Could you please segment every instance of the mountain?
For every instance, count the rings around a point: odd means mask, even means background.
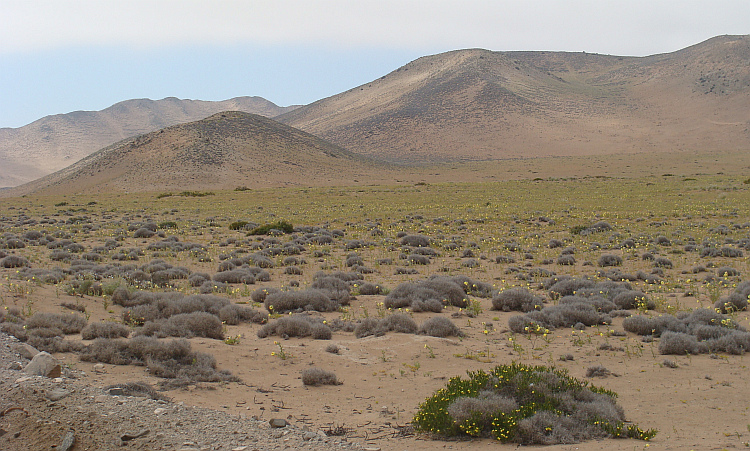
[[[21,186],[4,190],[2,194],[13,196],[31,193],[44,194],[111,192],[208,190],[231,189],[242,186],[248,187],[310,185],[356,179],[358,175],[375,174],[389,167],[356,155],[314,136],[262,116],[241,112],[223,112],[199,121],[172,126],[158,131],[127,139],[105,148],[62,170]]]
[[[374,81],[284,114],[275,119],[316,135],[359,154],[407,164],[434,162],[669,151],[699,152],[708,149],[747,151],[750,137],[750,36],[720,36],[676,52],[645,57],[628,57],[583,53],[551,52],[496,52],[479,49],[459,50],[420,58]]]
[[[160,100],[140,99],[123,101],[101,111],[79,111],[45,117],[20,128],[0,128],[0,187],[15,186],[38,178],[63,168],[104,147],[124,139],[161,129],[172,125],[199,120],[222,111],[235,110],[273,117],[295,107],[280,107],[261,97],[240,97],[218,102],[179,99],[171,97]]]

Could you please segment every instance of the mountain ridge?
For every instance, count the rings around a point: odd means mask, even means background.
[[[269,116],[275,116],[294,107],[280,107],[261,97],[239,97],[215,102],[168,97],[160,100],[138,99],[125,100],[99,111],[76,111],[64,114],[50,115],[19,128],[0,128],[0,186],[12,186],[32,180],[63,168],[104,147],[126,138],[139,135],[180,123],[195,121],[225,110],[237,110]]]

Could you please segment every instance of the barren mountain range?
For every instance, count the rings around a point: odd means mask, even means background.
[[[312,184],[316,181],[340,183],[343,178],[356,177],[358,171],[370,171],[373,166],[382,166],[309,134],[259,115],[234,111],[219,113],[202,120],[168,127],[161,130],[121,141],[94,153],[67,168],[7,191],[12,194],[78,192],[99,192],[164,191],[233,189],[247,187]]]
[[[295,107],[280,107],[261,97],[240,97],[218,102],[179,99],[171,97],[160,100],[140,99],[123,101],[101,111],[82,111],[48,116],[20,128],[0,128],[0,187],[19,185],[59,170],[102,148],[121,140],[161,129],[173,125],[199,120],[219,112],[231,110],[241,111],[273,117]]]
[[[418,163],[429,161],[482,160],[551,156],[686,150],[695,152],[709,148],[727,150],[748,148],[750,135],[750,36],[721,36],[673,53],[643,57],[624,57],[582,53],[546,52],[493,52],[479,49],[461,50],[420,58],[372,82],[286,113],[275,119],[321,137],[357,153],[403,163]]]
[[[316,142],[318,146],[350,150],[339,162],[361,155],[371,160],[355,160],[373,170],[374,161],[414,165],[527,158],[646,153],[747,152],[750,142],[750,36],[720,36],[676,52],[645,57],[628,57],[568,52],[495,52],[478,49],[460,50],[422,57],[374,81],[302,107],[283,109],[261,98],[238,98],[223,102],[181,101],[177,99],[126,101],[99,112],[80,112],[48,117],[18,129],[0,129],[0,186],[11,186],[45,175],[120,139],[181,122],[194,121],[223,110],[253,111],[333,143]],[[151,144],[158,141],[158,149],[170,149],[172,159],[184,149],[201,149],[202,155],[221,154],[216,160],[231,166],[212,167],[212,171],[226,174],[221,183],[198,174],[206,169],[191,160],[162,161],[157,167],[177,173],[169,182],[140,180],[131,189],[159,188],[185,182],[185,186],[237,187],[250,177],[284,185],[284,180],[314,184],[331,179],[331,155],[317,152],[322,161],[273,132],[262,141],[280,139],[272,147],[286,156],[270,156],[261,172],[239,176],[229,155],[236,151],[246,152],[240,159],[264,162],[271,154],[260,152],[251,130],[241,131],[237,127],[256,122],[231,114],[234,137],[221,137],[220,120],[197,121],[189,128],[167,129],[157,140],[154,134],[124,141],[75,166],[92,176],[103,168],[125,167],[106,158],[120,158],[127,147],[131,167],[155,161]],[[105,170],[97,181],[127,190],[129,177],[108,181]],[[281,125],[268,120],[263,126],[277,131]],[[298,136],[292,128],[284,128],[286,134]],[[59,175],[45,180],[62,183]],[[242,170],[259,170],[249,165]]]

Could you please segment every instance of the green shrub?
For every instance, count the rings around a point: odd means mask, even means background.
[[[434,395],[421,404],[413,420],[415,429],[444,436],[457,436],[466,435],[478,437],[491,436],[502,442],[516,442],[526,444],[541,444],[568,443],[599,437],[632,438],[648,440],[656,436],[657,430],[643,430],[634,425],[624,426],[624,413],[616,401],[617,393],[594,386],[569,376],[565,370],[541,366],[532,366],[515,363],[498,366],[488,373],[482,371],[468,372],[468,378],[455,377],[450,379],[446,387],[437,391]]]
[[[248,223],[247,221],[235,221],[228,226],[229,230],[240,230],[244,228]]]
[[[267,235],[272,230],[277,230],[287,234],[292,233],[294,229],[292,224],[284,220],[280,220],[273,223],[261,225],[253,229],[249,232],[249,235]]]
[[[160,228],[158,229],[164,229],[177,228],[178,226],[176,222],[174,221],[166,221],[159,223],[158,227]]]

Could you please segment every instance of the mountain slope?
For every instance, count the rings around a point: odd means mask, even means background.
[[[30,193],[115,192],[231,189],[241,186],[251,187],[326,183],[330,181],[349,180],[363,172],[375,172],[385,167],[358,156],[309,134],[261,116],[240,112],[224,112],[199,121],[172,126],[159,131],[124,140],[101,150],[62,170],[21,186],[5,190],[4,195],[20,195]]]
[[[239,97],[233,99],[215,102],[166,98],[161,100],[139,99],[124,101],[100,111],[80,111],[46,117],[19,128],[0,128],[0,187],[13,186],[30,181],[63,168],[104,147],[126,138],[139,135],[177,124],[199,120],[222,111],[232,110],[241,111],[272,117],[294,108],[282,108],[260,97]]]
[[[461,50],[420,58],[372,82],[294,110],[275,119],[331,141],[357,153],[403,163],[514,158],[671,150],[701,150],[707,146],[725,150],[746,148],[750,133],[750,68],[750,36],[722,36],[673,53],[643,57],[623,57],[583,53],[547,52],[493,52],[479,49]]]

